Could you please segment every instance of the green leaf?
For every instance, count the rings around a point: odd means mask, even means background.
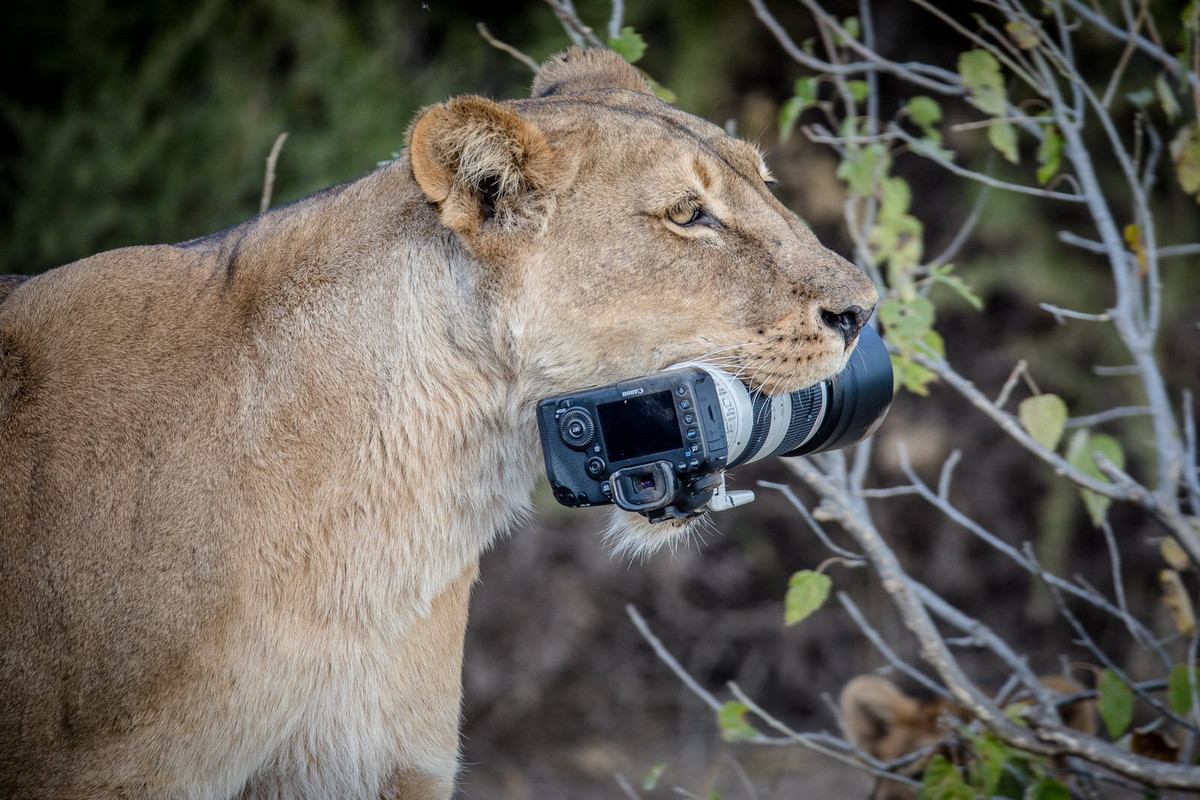
[[[1014,755],[1013,749],[986,731],[983,735],[971,738],[978,756],[984,796],[990,797],[995,794],[996,788],[1005,770],[1006,765]]]
[[[922,338],[925,332],[931,330],[935,315],[933,305],[927,298],[918,297],[906,302],[894,297],[886,299],[879,307],[879,320],[884,329],[885,335],[899,340],[894,343],[902,349]]]
[[[855,16],[845,18],[842,22],[842,27],[850,38],[857,40],[861,37],[861,29],[860,20]],[[837,44],[844,44],[844,41],[839,38]]]
[[[1184,191],[1200,200],[1200,121],[1193,120],[1181,128],[1170,144],[1170,151],[1175,167],[1177,179]]]
[[[901,356],[892,353],[891,360],[896,388],[902,388],[914,394],[921,396],[928,396],[928,385],[938,380],[936,374],[922,365],[906,360]]]
[[[902,214],[884,217],[881,213],[879,221],[868,234],[868,243],[871,247],[875,263],[888,262],[888,278],[890,286],[897,287],[910,283],[912,274],[919,264],[923,253],[923,225],[918,219],[908,214]]]
[[[894,219],[906,215],[910,207],[912,194],[909,185],[904,179],[897,177],[889,177],[883,181],[881,187],[882,193],[880,215],[881,219]]]
[[[817,103],[820,79],[814,77],[803,77],[796,80],[794,84],[794,96],[807,105],[811,105]]]
[[[1066,457],[1069,464],[1084,473],[1104,483],[1111,482],[1097,466],[1095,455],[1102,455],[1119,468],[1124,468],[1124,454],[1119,443],[1110,436],[1103,434],[1090,435],[1085,429],[1074,434],[1068,444]],[[1087,490],[1080,490],[1093,524],[1099,528],[1111,499]]]
[[[909,99],[905,106],[905,111],[911,121],[920,128],[927,132],[942,119],[942,112],[939,104],[933,99],[927,96],[919,95]]]
[[[920,800],[975,800],[975,793],[967,786],[957,768],[942,755],[937,755],[928,763],[917,795]]]
[[[1189,672],[1186,664],[1181,663],[1174,666],[1169,676],[1168,689],[1169,705],[1176,714],[1184,716],[1192,712],[1192,694],[1189,679]],[[1195,669],[1194,674],[1197,685],[1200,686],[1200,669]]]
[[[659,763],[652,766],[643,780],[642,784],[642,788],[647,791],[651,791],[657,788],[659,782],[667,766],[665,763]]]
[[[828,575],[810,570],[801,570],[791,576],[785,599],[785,624],[789,626],[799,623],[821,607],[827,600],[832,582]]]
[[[1053,394],[1043,394],[1027,398],[1020,403],[1018,409],[1018,416],[1023,426],[1037,442],[1047,449],[1052,451],[1056,449],[1064,430],[1064,424],[1067,418],[1067,407],[1061,398]]]
[[[1038,45],[1039,37],[1037,29],[1026,20],[1017,18],[1007,23],[1004,28],[1013,41],[1019,48],[1027,50],[1032,49]]]
[[[864,147],[848,147],[845,155],[837,170],[837,176],[847,182],[849,188],[852,193],[861,196],[873,195],[877,178],[886,174],[890,165],[890,157],[882,146],[874,144]]]
[[[1126,97],[1131,104],[1139,108],[1143,108],[1151,103],[1154,98],[1154,91],[1148,87],[1144,87],[1134,92],[1127,93]]]
[[[991,53],[985,50],[973,50],[962,53],[958,60],[958,70],[965,87],[971,93],[970,102],[982,111],[993,116],[1005,114],[1007,106],[1007,97],[1003,77],[1000,71],[999,63]]]
[[[789,139],[800,116],[807,106],[799,97],[792,97],[783,104],[779,117],[779,140],[783,142]]]
[[[647,82],[655,96],[661,100],[672,105],[676,103],[677,97],[674,92],[649,76],[643,72],[642,77]]]
[[[607,45],[631,63],[635,63],[645,54],[646,44],[642,36],[635,31],[633,27],[626,26],[621,29],[619,37],[609,37]]]
[[[1114,741],[1120,738],[1127,730],[1132,719],[1134,696],[1132,691],[1113,671],[1105,669],[1102,674],[1097,689],[1097,708],[1110,736]]]
[[[997,121],[988,126],[988,140],[1010,163],[1018,164],[1019,159],[1015,129],[1008,121]]]
[[[731,701],[724,704],[717,714],[717,723],[723,739],[728,742],[743,741],[754,738],[759,734],[748,722],[746,716],[749,709],[745,704]]]
[[[930,273],[936,283],[946,286],[957,293],[971,305],[976,311],[981,311],[984,305],[982,299],[959,276],[951,274],[954,267],[951,263],[935,268]]]
[[[847,81],[846,86],[853,100],[858,103],[862,102],[867,98],[869,90],[869,84],[865,81],[857,80]]]
[[[1165,74],[1160,74],[1155,81],[1155,88],[1162,107],[1170,122],[1173,122],[1180,112],[1180,106],[1166,79]]]
[[[1039,145],[1037,152],[1037,160],[1040,166],[1037,172],[1038,182],[1044,185],[1058,172],[1061,162],[1061,157],[1064,145],[1064,140],[1056,126],[1051,125],[1046,127],[1043,138]]]
[[[1029,787],[1025,793],[1025,800],[1071,800],[1070,791],[1061,783],[1049,777],[1044,777],[1035,784]]]

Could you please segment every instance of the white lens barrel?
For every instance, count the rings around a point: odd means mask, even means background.
[[[688,362],[671,367],[695,367],[703,370],[713,378],[721,407],[727,442],[727,465],[731,467],[792,451],[808,442],[820,427],[828,402],[828,387],[823,383],[785,395],[769,396],[751,390],[731,374],[704,363]]]

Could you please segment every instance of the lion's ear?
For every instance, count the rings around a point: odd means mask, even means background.
[[[463,236],[477,233],[489,221],[495,222],[498,229],[511,232],[545,221],[535,218],[546,211],[545,194],[554,185],[560,172],[555,155],[539,128],[510,109],[482,97],[466,96],[426,109],[408,131],[408,149],[413,175],[424,194],[438,206],[443,223]]]
[[[541,65],[532,85],[531,96],[535,98],[578,93],[591,90],[620,89],[652,95],[653,91],[637,70],[615,51],[604,49],[583,50],[578,48],[573,48],[552,56]]]
[[[846,735],[859,747],[873,756],[881,756],[879,745],[898,724],[903,724],[915,716],[917,703],[885,678],[872,675],[861,675],[850,681],[842,690],[839,700]]]

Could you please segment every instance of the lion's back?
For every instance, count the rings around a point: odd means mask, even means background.
[[[0,673],[8,684],[0,694],[0,753],[13,762],[0,767],[0,794],[22,791],[13,779],[42,784],[55,770],[54,752],[66,759],[73,739],[86,740],[101,730],[116,731],[135,722],[126,699],[145,695],[204,623],[192,611],[226,591],[229,551],[217,532],[230,530],[224,505],[204,493],[219,481],[213,470],[227,455],[211,421],[229,408],[222,398],[222,364],[231,347],[215,290],[204,288],[211,270],[202,261],[172,248],[137,248],[103,254],[19,283],[7,282],[8,296],[0,304],[0,577]],[[38,753],[40,775],[23,773],[20,764],[24,753]]]

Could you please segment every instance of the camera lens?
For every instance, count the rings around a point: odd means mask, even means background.
[[[713,376],[725,422],[729,467],[774,456],[795,456],[848,446],[860,442],[872,433],[888,410],[892,398],[893,380],[890,359],[883,343],[873,328],[865,327],[845,368],[833,378],[786,395],[767,396],[751,390],[727,373],[703,364],[695,364]]]
[[[858,343],[845,368],[837,375],[822,384],[828,388],[828,404],[822,422],[812,437],[791,451],[783,452],[785,456],[804,455],[849,446],[862,441],[873,433],[886,415],[893,397],[894,383],[890,358],[885,345],[873,328],[867,327],[862,330]]]

